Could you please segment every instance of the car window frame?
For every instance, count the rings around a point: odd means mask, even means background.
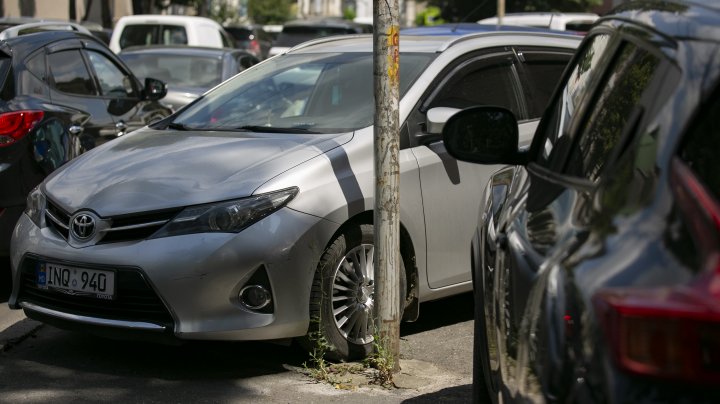
[[[125,69],[123,65],[117,62],[114,58],[94,47],[88,47],[81,50],[81,54],[93,77],[93,80],[98,94],[97,98],[108,99],[139,100],[141,94],[137,79],[129,70]],[[99,76],[93,64],[90,59],[88,52],[94,52],[104,57],[124,75],[130,82],[133,89],[133,95],[126,94],[125,96],[106,95],[102,93],[102,87],[99,82]]]
[[[440,92],[442,87],[450,81],[454,75],[461,74],[462,69],[470,69],[484,61],[495,58],[508,57],[513,60],[512,65],[518,63],[514,52],[507,46],[496,47],[471,51],[454,59],[445,66],[426,88],[414,106],[406,119],[400,126],[400,150],[424,145],[417,141],[414,135],[418,130],[426,134],[427,120],[426,114],[433,99]],[[522,90],[517,87],[521,85],[519,75],[515,69],[513,76],[513,89],[515,102],[519,103],[517,92]],[[524,97],[519,99],[524,101]],[[518,104],[518,109],[522,108]]]

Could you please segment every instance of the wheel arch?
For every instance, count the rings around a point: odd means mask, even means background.
[[[419,278],[414,244],[408,231],[401,221],[400,226],[400,251],[403,262],[405,268],[407,284],[405,307],[402,320],[405,321],[415,321],[419,315]],[[351,217],[340,226],[330,238],[325,247],[326,250],[332,242],[349,227],[374,223],[374,211],[368,210]]]

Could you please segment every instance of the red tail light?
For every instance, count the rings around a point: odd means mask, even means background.
[[[653,289],[625,288],[613,288],[600,291],[593,298],[594,306],[611,346],[616,362],[621,369],[637,374],[667,379],[704,383],[720,383],[720,205],[711,194],[684,163],[677,159],[672,164],[671,182],[676,200],[697,246],[702,269],[699,276],[687,284]]]
[[[44,112],[40,111],[14,111],[0,114],[0,147],[11,145],[21,139],[30,132],[30,131],[36,124],[42,120]]]

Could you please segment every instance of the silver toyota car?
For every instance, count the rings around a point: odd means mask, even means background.
[[[91,150],[54,173],[29,195],[26,210],[15,230],[11,248],[14,286],[9,305],[45,323],[119,337],[157,339],[258,340],[298,338],[306,343],[316,332],[335,348],[328,357],[341,360],[362,357],[372,350],[373,276],[373,79],[371,35],[319,39],[267,60],[226,81],[171,117]],[[445,120],[461,108],[476,105],[500,105],[513,111],[520,120],[520,147],[527,145],[547,101],[580,40],[577,36],[537,33],[488,32],[459,37],[401,37],[400,122],[402,301],[405,321],[417,319],[420,303],[471,290],[469,242],[476,228],[481,186],[497,168],[459,162],[447,155],[440,136]]]

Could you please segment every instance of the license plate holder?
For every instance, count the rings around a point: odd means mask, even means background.
[[[115,278],[116,272],[112,270],[104,270],[86,268],[49,262],[39,262],[36,271],[37,287],[41,289],[54,291],[70,295],[91,297],[103,300],[115,300]]]

